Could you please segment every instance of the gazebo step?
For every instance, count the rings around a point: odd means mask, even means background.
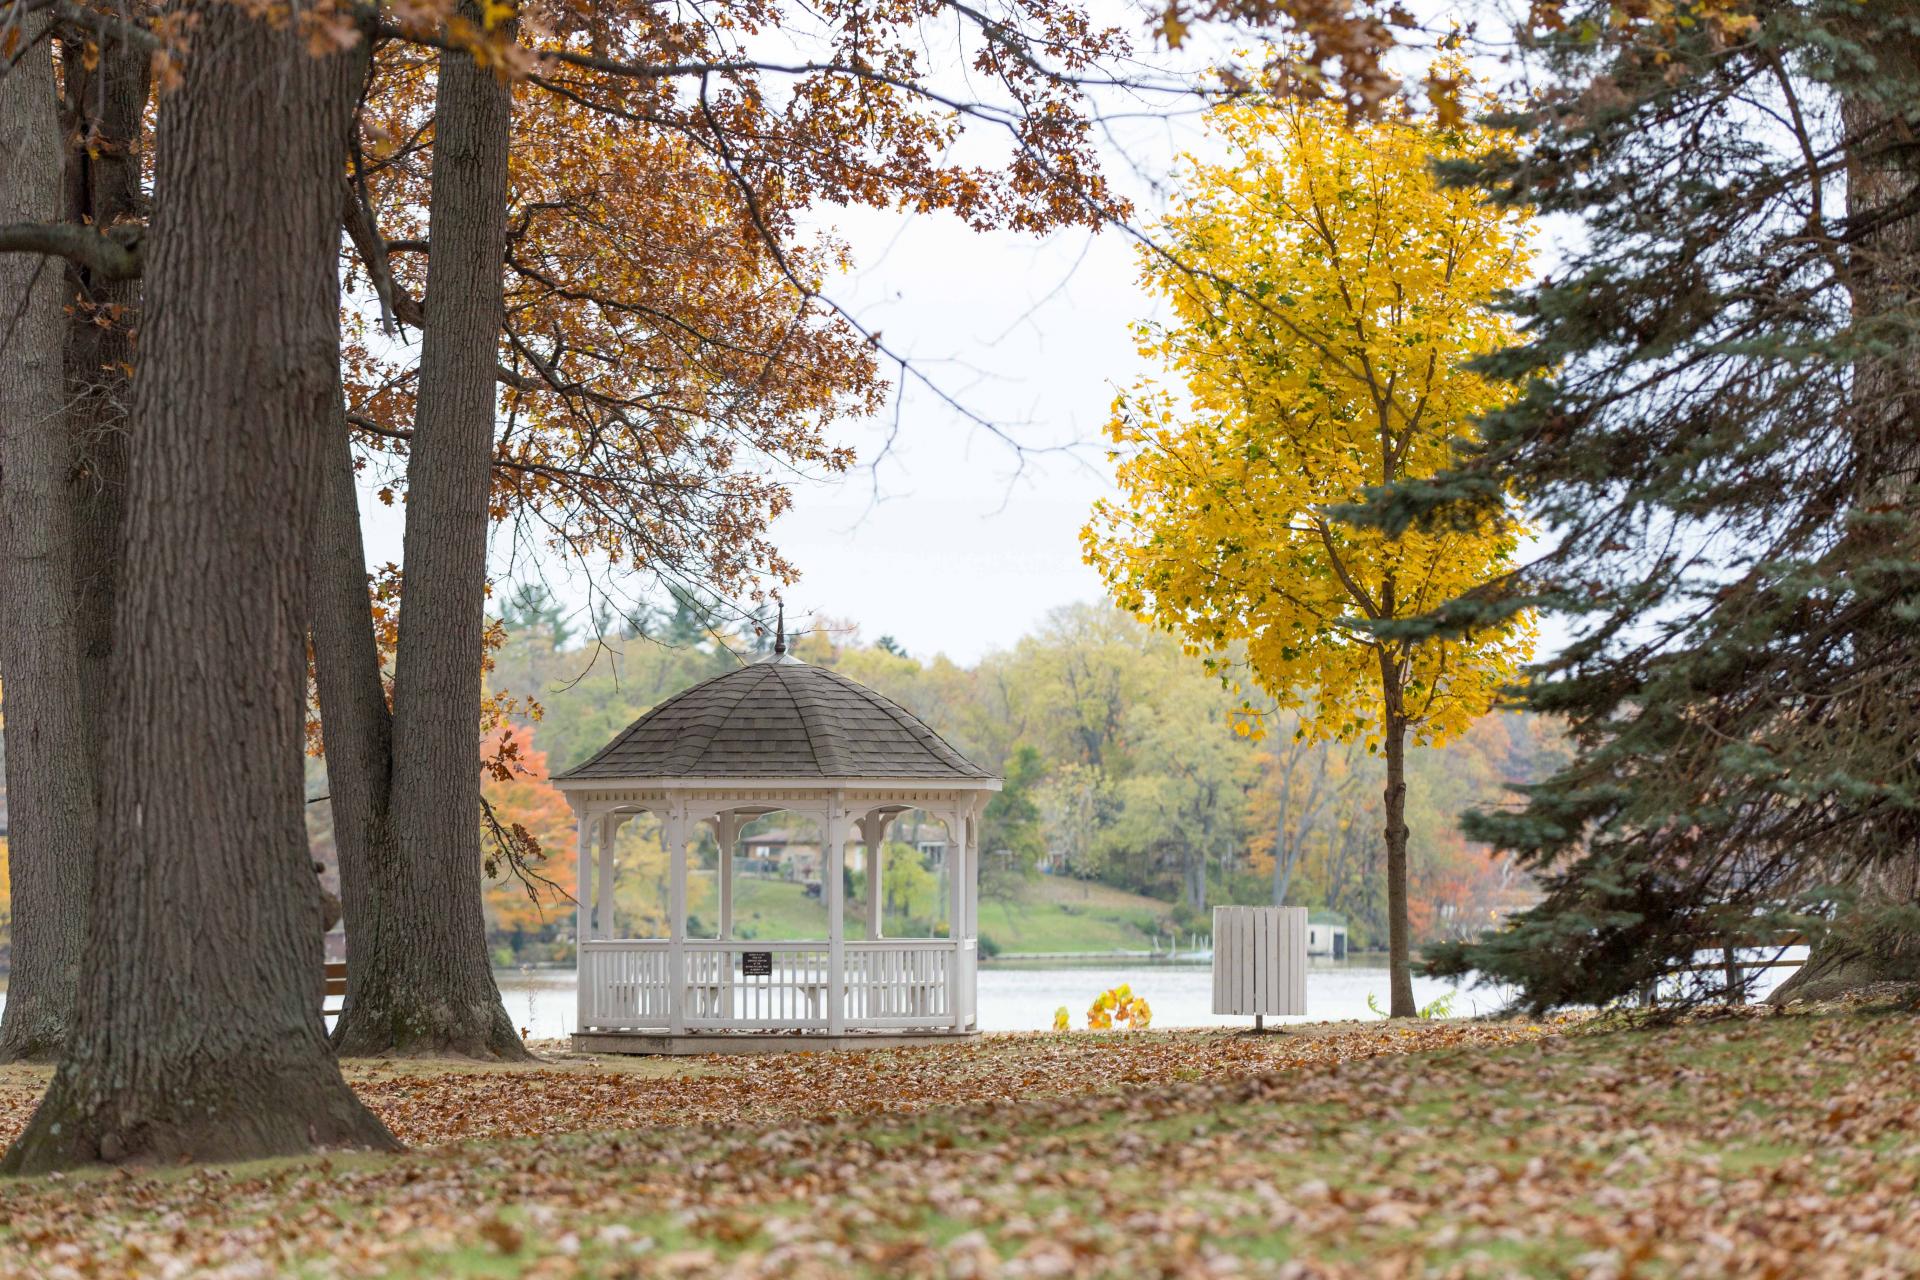
[[[574,1033],[570,1041],[573,1052],[649,1055],[761,1054],[787,1052],[832,1052],[907,1047],[978,1040],[980,1032],[944,1030],[813,1032],[696,1031],[679,1034],[631,1031],[591,1031]]]

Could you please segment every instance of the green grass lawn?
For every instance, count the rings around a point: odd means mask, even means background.
[[[220,1169],[101,1173],[0,1183],[0,1277],[161,1275],[347,1277],[1133,1277],[1908,1277],[1920,1268],[1920,1018],[1829,1010],[1702,1019],[1674,1027],[1446,1024],[1318,1026],[1265,1037],[1219,1032],[999,1036],[971,1046],[672,1063],[637,1072],[579,1060],[528,1068],[443,1068],[427,1063],[350,1064],[349,1080],[419,1150],[401,1157],[341,1154]],[[37,1077],[0,1068],[0,1089],[29,1087]]]

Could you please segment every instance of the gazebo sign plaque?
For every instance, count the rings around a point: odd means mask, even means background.
[[[742,975],[748,977],[771,977],[773,973],[772,956],[771,951],[744,951],[742,955]]]

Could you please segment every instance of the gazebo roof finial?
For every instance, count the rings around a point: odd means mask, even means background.
[[[784,602],[778,602],[777,609],[776,640],[774,650],[775,656],[784,655],[787,651],[787,647],[784,630]]]

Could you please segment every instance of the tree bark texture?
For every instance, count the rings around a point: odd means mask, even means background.
[[[0,677],[5,679],[10,870],[13,905],[11,965],[4,1019],[0,1021],[0,1060],[52,1059],[62,1046],[76,991],[91,881],[94,798],[85,720],[79,702],[79,642],[72,574],[74,529],[66,491],[71,464],[64,414],[62,353],[66,332],[66,272],[58,259],[12,254],[0,256],[0,517]],[[0,80],[0,222],[56,222],[62,215],[61,143],[51,51],[44,44],[30,49]]]
[[[321,931],[301,813],[306,621],[305,547],[339,360],[337,253],[342,138],[354,97],[343,57],[312,57],[293,23],[276,28],[222,2],[197,6],[192,49],[156,132],[155,201],[130,445],[123,572],[115,601],[110,728],[90,930],[73,1030],[49,1090],[3,1168],[28,1173],[82,1163],[242,1159],[334,1146],[397,1146],[343,1082],[319,1020]]]
[[[1415,1017],[1418,1013],[1411,984],[1408,852],[1409,830],[1406,820],[1406,741],[1409,727],[1403,709],[1403,690],[1400,665],[1389,649],[1382,648],[1386,783],[1383,792],[1388,885],[1387,902],[1389,929],[1390,1017]]]
[[[113,609],[125,495],[135,329],[142,285],[139,279],[109,280],[68,264],[70,298],[66,355],[68,429],[74,461],[69,480],[75,540],[74,576],[80,643],[79,703],[88,732],[91,777],[97,792],[106,737]],[[62,49],[67,145],[65,220],[107,229],[140,218],[141,137],[149,90],[149,56],[116,43],[90,52],[76,42]]]
[[[525,1057],[492,976],[485,938],[480,840],[481,779],[476,753],[480,714],[491,465],[495,427],[497,350],[503,318],[502,282],[512,101],[509,87],[463,52],[445,51],[440,56],[436,101],[427,302],[416,419],[409,463],[403,588],[395,671],[389,828],[399,856],[374,858],[370,871],[372,925],[358,934],[348,915],[349,992],[334,1042],[342,1053],[445,1053],[481,1057]]]

